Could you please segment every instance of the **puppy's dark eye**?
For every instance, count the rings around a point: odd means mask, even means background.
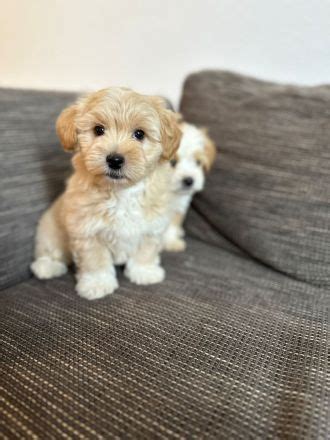
[[[100,136],[104,135],[105,131],[105,127],[101,125],[98,125],[94,127],[94,133],[96,136]]]
[[[196,162],[197,165],[199,166],[203,165],[202,164],[201,160],[197,159]]]
[[[145,138],[145,133],[142,129],[138,129],[133,132],[133,137],[138,140],[141,141]]]
[[[171,166],[174,168],[177,164],[177,160],[176,159],[172,159],[170,162]]]

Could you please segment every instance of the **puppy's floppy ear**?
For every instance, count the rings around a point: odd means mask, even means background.
[[[75,150],[78,140],[75,120],[77,115],[78,109],[78,105],[74,104],[67,108],[62,111],[57,120],[56,124],[56,128],[57,134],[60,140],[64,150],[71,152]]]
[[[169,160],[173,158],[177,150],[178,150],[182,135],[179,125],[182,119],[180,114],[166,108],[166,103],[164,99],[160,97],[151,97],[152,102],[156,108],[158,112],[160,118],[161,130],[161,139],[163,150],[162,159]]]
[[[164,109],[161,116],[161,126],[162,124],[161,132],[163,151],[162,157],[166,160],[171,160],[175,155],[179,147],[182,136],[181,130],[179,126],[179,115],[170,110]]]
[[[202,161],[202,165],[207,173],[211,168],[216,158],[217,149],[215,144],[209,136],[208,133],[207,129],[202,129],[202,130],[204,137],[204,152]]]

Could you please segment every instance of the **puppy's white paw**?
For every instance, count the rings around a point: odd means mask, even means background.
[[[154,284],[162,282],[165,278],[165,270],[161,266],[157,265],[146,265],[132,264],[128,264],[125,269],[125,275],[130,281],[139,285],[145,285]]]
[[[67,271],[67,266],[62,262],[54,260],[49,257],[45,256],[38,258],[32,263],[30,267],[33,273],[37,278],[42,279],[49,279],[60,276],[64,275]]]
[[[76,290],[79,296],[89,300],[99,299],[114,292],[118,287],[118,283],[116,278],[114,274],[105,272],[94,272],[92,273],[82,273],[77,276],[78,282],[76,286]]]
[[[164,236],[164,244],[163,248],[167,251],[174,252],[180,252],[185,250],[186,248],[186,243],[184,239],[183,238],[185,234],[184,229],[180,226],[174,225],[170,225],[166,231],[165,235]]]
[[[181,252],[185,250],[187,245],[186,246],[186,241],[181,238],[176,238],[176,239],[169,241],[168,240],[165,244],[165,249],[166,251],[175,252]]]

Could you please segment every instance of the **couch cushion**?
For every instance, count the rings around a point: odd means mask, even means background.
[[[327,351],[329,294],[324,290],[290,279],[248,259],[200,242],[191,240],[186,254],[165,256],[165,265],[168,271],[167,281],[157,286],[136,287],[121,278],[118,292],[101,300],[89,302],[78,297],[74,292],[74,283],[71,275],[44,283],[34,279],[0,292],[0,383],[1,389],[0,410],[3,422],[2,433],[8,437],[37,438],[215,438],[219,439],[314,438],[329,438],[329,400]]]
[[[235,244],[259,260],[282,272],[317,285],[330,286],[330,87],[300,87],[277,85],[226,72],[206,71],[189,76],[185,82],[180,111],[188,121],[208,127],[211,135],[216,140],[220,153],[214,170],[209,178],[207,188],[195,201],[195,207],[213,227]]]
[[[197,209],[196,205],[194,203],[193,209],[189,209],[185,222],[184,226],[185,232],[187,236],[201,241],[208,244],[219,247],[241,255],[245,255],[246,257],[250,258],[248,254],[240,249],[234,244],[220,233],[209,221],[207,217],[206,219]]]
[[[70,157],[63,152],[55,133],[55,120],[61,109],[74,99],[75,95],[68,93],[45,92],[8,89],[0,89],[0,224],[0,288],[14,283],[27,277],[29,273],[29,266],[33,253],[33,238],[37,221],[41,213],[63,188],[64,180],[70,169]]]

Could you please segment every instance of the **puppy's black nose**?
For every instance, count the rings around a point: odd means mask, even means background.
[[[113,169],[114,170],[118,170],[122,168],[124,164],[125,160],[125,159],[122,155],[118,154],[111,154],[106,157],[106,160],[108,164],[109,168]]]
[[[184,177],[182,181],[183,185],[183,186],[188,187],[192,186],[194,182],[193,178],[191,177],[185,177],[185,179]]]

